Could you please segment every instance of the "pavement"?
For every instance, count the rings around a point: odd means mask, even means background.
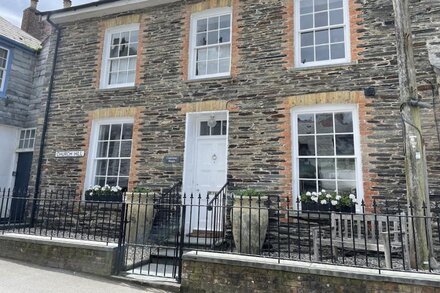
[[[77,293],[81,292],[106,293],[116,292],[119,293],[138,293],[142,292],[155,293],[164,293],[169,292],[158,289],[152,289],[124,283],[115,280],[61,270],[42,267],[16,261],[0,259],[0,292],[3,293],[60,293]]]

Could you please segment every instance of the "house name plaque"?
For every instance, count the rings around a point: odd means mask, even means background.
[[[61,158],[78,157],[84,157],[85,153],[84,151],[57,151],[55,155],[56,158]]]
[[[163,160],[164,163],[167,164],[173,164],[180,163],[181,161],[181,157],[179,156],[165,156]]]

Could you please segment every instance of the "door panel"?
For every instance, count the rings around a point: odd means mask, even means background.
[[[10,204],[10,218],[15,221],[20,221],[24,214],[26,201],[25,199],[29,183],[32,162],[33,152],[22,152],[24,153],[19,153],[18,158],[14,188],[14,197],[21,197],[24,199],[18,198],[14,198]]]

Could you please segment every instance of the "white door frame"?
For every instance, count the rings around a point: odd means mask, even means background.
[[[187,113],[186,118],[185,147],[182,186],[183,195],[184,193],[188,202],[192,192],[196,192],[193,189],[195,181],[197,147],[199,128],[200,122],[209,119],[212,114],[215,114],[217,120],[226,120],[228,124],[226,132],[226,160],[225,164],[226,170],[224,180],[225,184],[227,180],[228,158],[228,153],[229,115],[228,111],[211,111],[207,112],[201,112]],[[189,221],[189,215],[186,220]],[[197,197],[194,193],[194,197],[197,198]],[[215,139],[214,135],[213,139]]]

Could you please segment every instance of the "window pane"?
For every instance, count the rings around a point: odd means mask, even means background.
[[[199,19],[201,20],[197,20],[197,32],[206,32],[207,28],[207,19]]]
[[[97,139],[102,140],[107,140],[109,137],[109,133],[110,125],[101,125],[100,128],[99,138]]]
[[[229,58],[227,59],[220,59],[219,62],[219,73],[226,73],[230,71],[230,60]]]
[[[208,32],[208,43],[209,45],[213,44],[217,44],[218,42],[218,31],[211,31],[213,32]]]
[[[210,47],[212,48],[208,48],[208,60],[217,60],[218,58],[218,47]]]
[[[124,188],[126,188],[124,189],[128,188],[128,178],[126,177],[122,177],[120,178],[119,179],[119,184],[118,182],[119,187]]]
[[[196,75],[206,75],[207,69],[207,62],[198,62],[196,65]]]
[[[327,45],[323,45],[325,46],[317,46],[316,49],[316,61],[317,61],[329,60],[329,46]]]
[[[354,155],[354,140],[353,135],[349,134],[351,135],[336,135],[336,151],[337,155]]]
[[[222,121],[222,135],[226,135],[227,133],[227,121],[225,120],[226,121]]]
[[[125,32],[121,33],[121,44],[125,44],[129,42],[129,32]]]
[[[338,190],[340,194],[355,194],[356,196],[356,181],[338,181]]]
[[[345,47],[343,43],[341,44],[332,44],[331,47],[331,57],[332,59],[336,59],[345,58]]]
[[[334,181],[321,180],[319,181],[318,182],[318,191],[324,190],[328,191],[332,191],[336,190],[336,182]]]
[[[129,59],[129,64],[128,69],[131,70],[136,70],[137,60],[137,58],[129,58],[128,61]]]
[[[128,56],[128,46],[126,45],[121,45],[119,48],[119,57],[124,57]]]
[[[133,125],[134,124],[124,124],[123,126],[122,139],[132,139]]]
[[[120,142],[118,141],[116,142],[110,142],[109,144],[109,148],[108,157],[119,157]]]
[[[310,46],[314,44],[314,37],[313,32],[310,32],[306,33],[302,33],[301,36],[301,47]]]
[[[25,132],[25,130],[21,130],[20,135],[20,139],[24,139],[25,135],[26,130]]]
[[[127,74],[127,81],[125,82],[129,83],[133,83],[135,80],[135,76],[136,72],[134,71],[129,71]]]
[[[327,2],[329,0],[315,0],[314,3],[315,12],[320,11],[326,10],[328,9]]]
[[[130,44],[129,51],[129,55],[132,56],[136,56],[137,54],[137,52],[138,44],[132,44],[131,46]]]
[[[336,10],[330,11],[330,25],[343,24],[344,20],[343,15],[343,10],[341,9]]]
[[[313,27],[313,15],[305,15],[300,17],[300,28],[303,29],[308,29]]]
[[[344,30],[345,29],[341,28],[330,29],[330,39],[331,43],[342,42],[344,41]]]
[[[121,61],[120,59],[119,67],[119,71],[127,71],[128,69],[128,67],[129,59],[122,59]]]
[[[19,147],[20,149],[24,148],[24,140],[20,140],[19,143]]]
[[[130,167],[130,160],[126,159],[128,160],[121,160],[120,165],[120,171],[119,175],[122,176],[127,176],[129,175]]]
[[[231,15],[228,14],[228,15],[221,16],[220,19],[220,28],[227,28],[231,26]]]
[[[119,172],[119,161],[121,160],[115,159],[111,160],[108,160],[108,171],[107,175],[110,176],[117,176]]]
[[[110,53],[110,57],[113,58],[118,57],[119,46],[114,46],[113,48],[112,46]]]
[[[132,31],[130,34],[130,42],[133,43],[137,43],[138,41],[138,31]]]
[[[219,26],[219,18],[217,17],[211,17],[210,19],[209,17],[208,24],[208,30],[218,30]]]
[[[317,185],[315,180],[300,180],[300,194],[303,194],[307,192],[316,192],[317,190]]]
[[[116,73],[112,73],[111,75],[110,73],[109,80],[109,84],[117,84],[117,80],[118,74]]]
[[[329,25],[328,24],[328,12],[320,12],[315,14],[315,27],[320,27]]]
[[[313,1],[309,0],[301,0],[300,5],[300,14],[304,14],[313,12]]]
[[[115,186],[117,185],[118,177],[107,177],[106,184],[108,184],[110,186]]]
[[[108,143],[109,142],[99,142],[98,145],[97,157],[107,157]]]
[[[32,129],[31,132],[30,138],[31,136],[31,138],[35,138],[35,129]]]
[[[335,132],[338,133],[342,133],[353,132],[353,128],[352,113],[350,112],[347,112],[343,113],[336,113],[335,116]]]
[[[217,122],[215,126],[211,128],[211,135],[221,135],[221,121],[215,121]]]
[[[301,51],[301,61],[303,64],[309,62],[313,62],[315,60],[314,55],[314,48],[312,47],[310,48],[302,48]]]
[[[315,137],[313,136],[299,136],[298,139],[298,152],[300,156],[311,156],[315,155]]]
[[[207,49],[198,49],[197,52],[196,61],[206,61],[207,59]]]
[[[224,30],[220,30],[219,35],[219,43],[223,43],[230,42],[230,29],[222,29]]]
[[[200,128],[200,135],[202,136],[206,136],[210,134],[210,129],[206,121],[202,122],[201,121]]]
[[[121,124],[113,124],[112,126],[111,124],[110,140],[119,140],[121,137]]]
[[[28,139],[30,138],[30,130],[26,130],[25,134],[25,138]]]
[[[300,114],[302,115],[298,115],[298,133],[301,134],[313,134],[314,132],[314,115],[312,114]]]
[[[336,178],[335,169],[335,159],[318,159],[318,178],[321,179],[334,179]]]
[[[343,1],[341,0],[329,0],[329,8],[332,9],[339,8],[343,7]]]
[[[299,177],[302,178],[316,178],[316,159],[299,159]]]
[[[329,31],[327,30],[319,30],[321,31],[316,31],[316,36],[315,34],[316,39],[316,43],[317,45],[321,44],[325,44],[329,43]]]
[[[95,185],[104,186],[105,184],[105,177],[95,177],[95,183],[94,183]]]
[[[320,156],[333,156],[334,154],[334,140],[333,135],[327,135],[323,136],[318,136],[316,137],[317,143],[316,141],[317,147],[317,155]]]
[[[107,160],[98,160],[97,162],[96,175],[101,175],[105,176],[106,175],[107,167]]]
[[[207,62],[207,74],[214,74],[218,73],[218,61],[211,61]]]
[[[112,34],[112,40],[111,44],[114,45],[119,45],[120,41],[120,34],[118,33],[114,34]]]
[[[343,179],[354,180],[356,179],[355,166],[355,159],[353,158],[345,158],[341,159],[337,159],[337,163],[338,179]]]
[[[121,148],[120,157],[130,157],[131,155],[131,149],[132,145],[131,141],[124,141],[122,142],[121,143]]]
[[[206,38],[207,40],[206,33],[199,33],[198,35],[197,33],[196,40],[196,46],[203,46],[207,44]]]
[[[317,129],[316,132],[319,133],[332,133],[333,131],[333,115],[330,113],[326,113],[324,114],[317,114],[316,117],[316,125]]]
[[[229,58],[230,56],[230,45],[222,45],[224,46],[220,46],[219,57],[220,58]]]
[[[4,69],[5,67],[6,69],[6,61],[8,60],[4,59],[0,59],[0,67]]]

